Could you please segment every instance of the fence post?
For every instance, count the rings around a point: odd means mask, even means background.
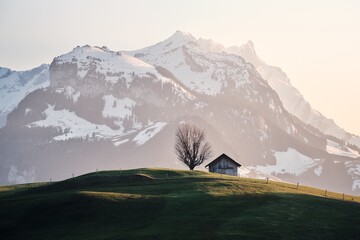
[[[51,184],[52,180],[50,177],[50,182]]]
[[[74,178],[74,174],[72,174],[73,179]]]
[[[267,177],[266,180],[267,180],[266,183],[267,185],[269,181],[269,177]]]
[[[327,196],[327,190],[325,190],[325,196]]]
[[[98,177],[98,169],[96,169],[96,173]]]
[[[297,188],[296,189],[300,188],[299,187],[299,183],[297,183]]]
[[[345,200],[345,196],[343,192],[343,200]]]

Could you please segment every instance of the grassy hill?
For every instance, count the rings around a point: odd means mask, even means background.
[[[179,171],[164,169],[138,169],[125,171],[104,171],[85,175],[59,182],[20,185],[0,187],[0,239],[156,239],[360,239],[360,197],[346,196],[328,192],[326,197],[323,190],[283,183],[225,176],[197,171]]]

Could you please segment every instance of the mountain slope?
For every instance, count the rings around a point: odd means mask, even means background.
[[[88,135],[94,134],[99,138],[114,137],[118,139],[139,130],[157,131],[165,126],[167,122],[159,122],[159,116],[153,116],[149,109],[159,110],[166,109],[169,115],[172,108],[175,104],[184,107],[193,102],[196,97],[174,81],[160,74],[156,68],[128,55],[103,48],[85,46],[76,48],[70,52],[54,59],[50,67],[50,90],[73,100],[70,108],[74,113],[69,112],[69,106],[61,106],[62,110],[55,110],[50,104],[45,113],[48,118],[31,124],[31,128],[35,126],[45,127],[52,126],[59,127],[63,130],[68,129],[75,130],[70,134],[66,134],[65,138],[84,138]],[[85,111],[79,106],[85,100],[101,106],[91,112]],[[54,122],[64,118],[60,116],[68,116],[67,124],[63,120],[59,123]],[[53,140],[64,140],[64,135],[58,136]],[[122,139],[113,143],[116,145],[127,140]],[[100,126],[96,126],[97,121],[105,123]],[[80,127],[77,132],[74,124]],[[95,132],[91,130],[99,129]]]
[[[8,114],[16,108],[20,101],[24,99],[26,95],[38,89],[47,87],[49,84],[49,80],[48,71],[49,65],[44,64],[36,68],[26,71],[13,71],[9,69],[5,68],[0,68],[0,128],[6,125],[7,118]]]
[[[359,197],[345,196],[345,201],[340,200],[343,195],[327,192],[327,198],[322,190],[288,184],[261,180],[228,177],[197,171],[179,171],[163,169],[137,169],[126,171],[103,171],[88,174],[61,182],[32,185],[27,189],[25,184],[0,188],[0,213],[2,217],[0,221],[0,231],[5,239],[49,239],[49,236],[64,239],[97,239],[101,238],[112,239],[219,239],[231,238],[260,239],[339,239],[359,239],[359,227],[360,201]]]
[[[347,132],[336,124],[332,119],[328,119],[318,111],[312,108],[309,102],[305,100],[299,91],[293,86],[285,73],[280,68],[268,65],[257,56],[254,46],[254,42],[250,41],[243,45],[239,46],[233,46],[226,48],[220,44],[210,39],[202,39],[200,38],[197,43],[200,48],[208,52],[215,52],[220,53],[224,52],[241,56],[248,62],[252,64],[261,75],[277,93],[279,96],[286,110],[297,117],[306,124],[309,124],[319,130],[323,133],[337,138],[343,140],[347,143],[360,147],[360,137]]]
[[[318,129],[324,134],[333,136],[346,142],[360,147],[360,137],[349,133],[340,127],[331,119],[327,118],[319,112],[311,107],[310,103],[306,101],[299,91],[293,86],[285,73],[280,68],[268,65],[260,59],[257,55],[252,42],[248,42],[248,43],[239,47],[233,46],[223,50],[229,53],[242,56],[247,61],[253,64],[257,70],[261,75],[278,94],[286,109],[288,111],[300,119],[305,123],[310,125]]]

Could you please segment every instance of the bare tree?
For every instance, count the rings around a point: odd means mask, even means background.
[[[176,133],[175,151],[178,159],[188,166],[190,170],[193,170],[195,167],[200,165],[211,156],[211,148],[210,144],[206,140],[206,136],[204,130],[199,129],[199,128],[192,124],[185,123],[180,125],[179,126]]]

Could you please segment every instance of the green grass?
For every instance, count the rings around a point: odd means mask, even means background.
[[[298,188],[291,184],[251,179],[233,177],[196,171],[180,171],[165,169],[136,169],[123,171],[104,171],[88,174],[60,182],[0,187],[0,239],[171,239],[360,239],[360,198],[346,195],[344,201],[342,194],[328,192],[326,197],[322,190],[302,186]]]

